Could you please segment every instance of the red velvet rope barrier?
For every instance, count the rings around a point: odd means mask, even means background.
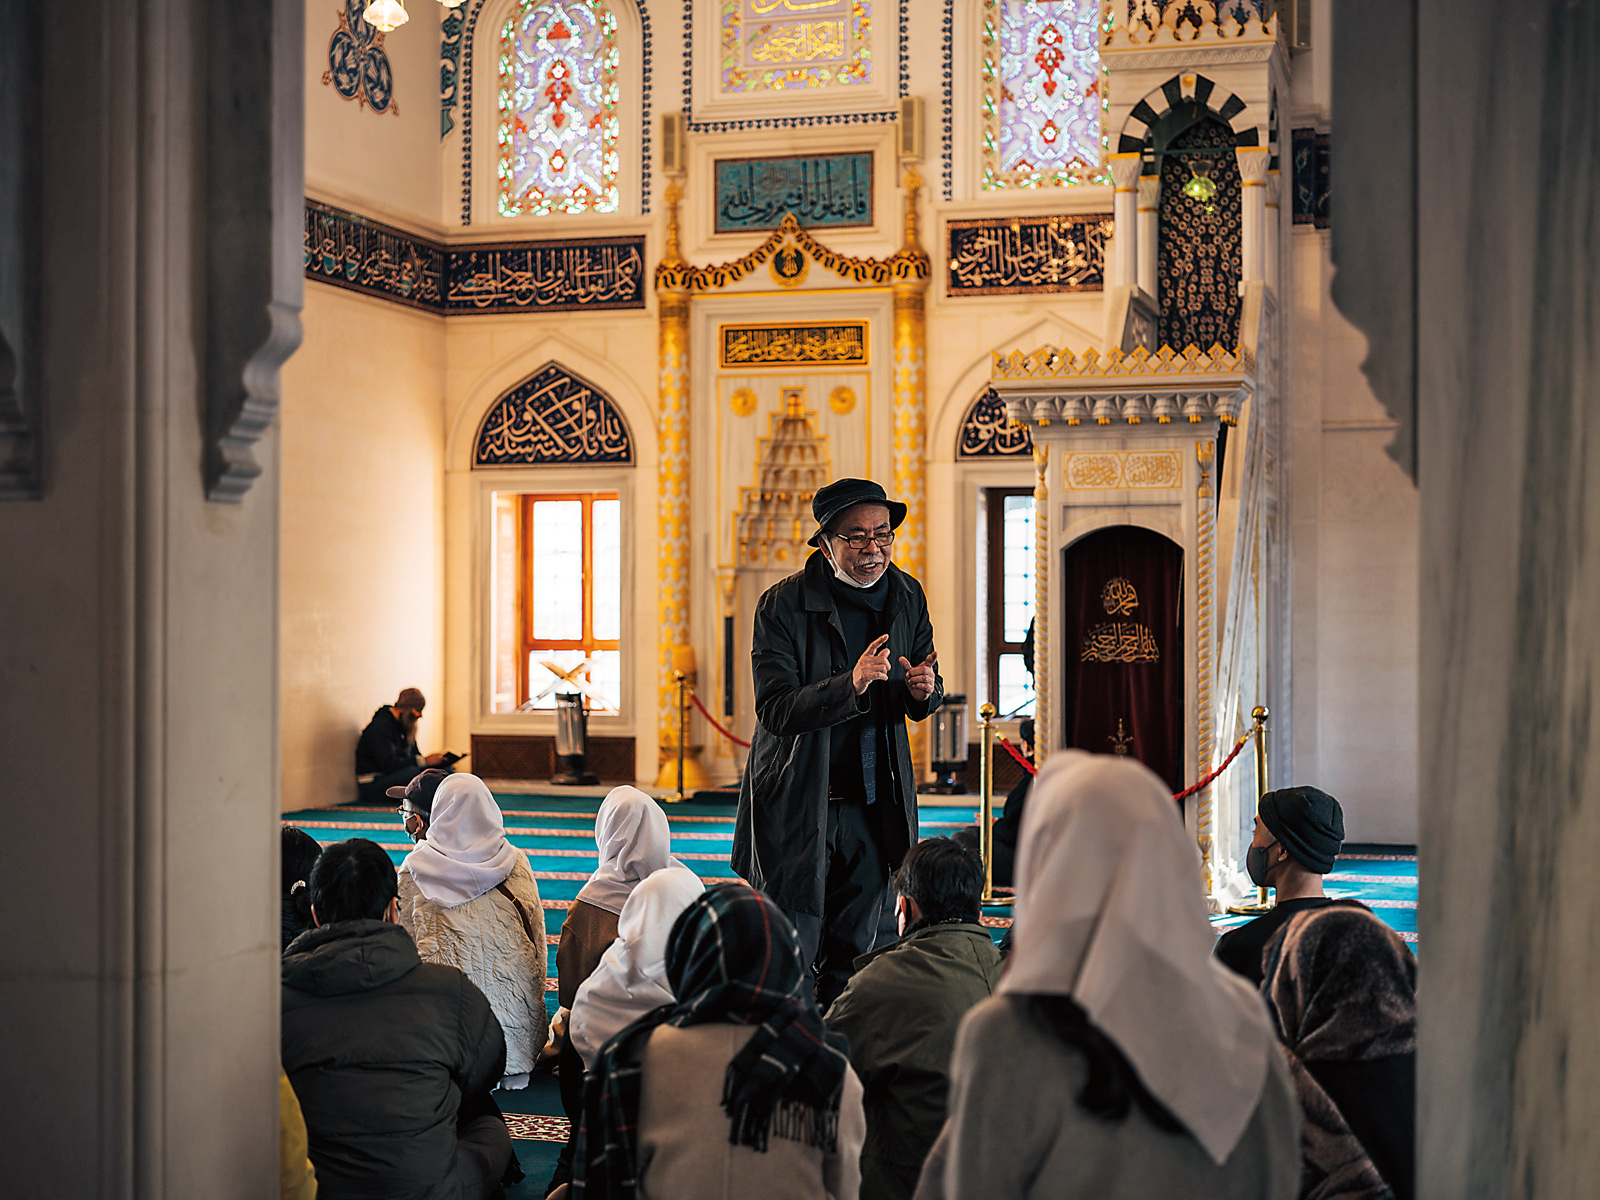
[[[695,706],[706,720],[720,733],[740,747],[748,748],[752,744],[739,738],[719,723],[703,705],[695,693],[690,692],[690,696]]]
[[[1174,800],[1181,802],[1209,785],[1231,764],[1254,733],[1253,731],[1241,738],[1224,761],[1202,779],[1174,796]],[[1003,736],[998,736],[998,741],[1024,769],[1030,775],[1037,775],[1037,769],[1020,751]]]

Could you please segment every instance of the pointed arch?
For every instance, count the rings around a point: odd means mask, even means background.
[[[632,466],[635,460],[633,440],[627,421],[607,393],[553,359],[500,397],[486,412],[473,441],[472,468],[512,466],[600,464]]]

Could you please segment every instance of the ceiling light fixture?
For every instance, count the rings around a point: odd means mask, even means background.
[[[401,0],[370,0],[363,13],[363,20],[386,34],[409,21],[409,16]]]

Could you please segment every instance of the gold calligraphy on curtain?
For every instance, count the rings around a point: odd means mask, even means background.
[[[1160,661],[1160,651],[1153,632],[1145,625],[1136,621],[1112,620],[1093,626],[1084,637],[1081,652],[1081,661],[1107,663],[1154,663]],[[1128,579],[1119,576],[1108,580],[1101,591],[1101,602],[1108,616],[1128,617],[1139,605],[1136,590]]]

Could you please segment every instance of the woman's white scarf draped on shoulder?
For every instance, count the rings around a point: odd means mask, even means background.
[[[1065,751],[1052,757],[1032,786],[1020,836],[1013,952],[999,989],[1008,993],[1069,995],[1130,1062],[1149,1091],[1192,1133],[1215,1162],[1224,1163],[1238,1143],[1263,1094],[1274,1037],[1263,1002],[1247,983],[1211,958],[1214,939],[1203,897],[1198,852],[1160,778],[1136,761]]]
[[[592,1066],[602,1047],[618,1032],[657,1007],[674,1002],[675,996],[667,985],[665,957],[670,933],[677,918],[704,890],[704,884],[690,869],[672,866],[652,873],[635,888],[621,909],[617,938],[606,950],[594,972],[579,986],[572,1008],[569,1028],[572,1041],[587,1067]]]
[[[670,855],[670,832],[666,815],[657,802],[639,789],[626,785],[611,789],[597,813],[595,835],[600,865],[577,894],[577,899],[619,915],[629,895],[642,879],[667,866],[682,867],[683,863]]]
[[[439,784],[434,800],[425,840],[419,842],[403,862],[423,896],[444,908],[457,907],[496,887],[511,874],[519,853],[506,838],[502,814],[485,784],[477,776],[459,772]]]

